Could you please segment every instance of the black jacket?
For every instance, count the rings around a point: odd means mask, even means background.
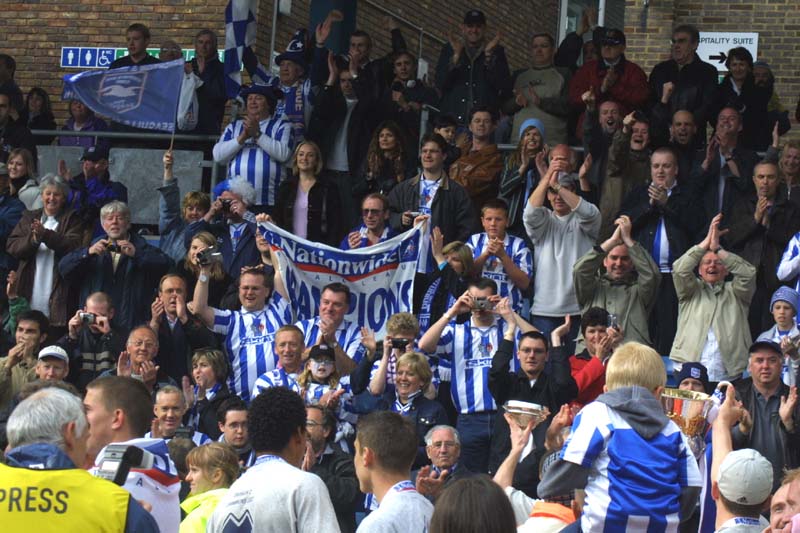
[[[340,530],[344,533],[352,533],[356,532],[355,513],[356,503],[361,495],[352,456],[337,448],[331,446],[332,453],[325,453],[317,463],[312,466],[310,472],[321,478],[326,486],[337,517]]]
[[[219,389],[212,400],[204,399],[197,402],[195,406],[196,411],[199,416],[198,424],[196,431],[202,432],[209,436],[212,440],[217,441],[222,433],[219,428],[217,415],[217,411],[223,402],[232,396],[226,384],[222,383]],[[188,417],[191,413],[187,413],[185,421]]]
[[[59,263],[59,271],[66,282],[79,284],[80,290],[79,301],[84,301],[91,294],[100,290],[111,296],[116,311],[113,321],[114,325],[122,329],[129,330],[140,323],[145,322],[150,315],[150,306],[160,279],[170,269],[171,259],[157,248],[150,245],[138,234],[131,232],[128,238],[135,248],[134,258],[122,254],[115,270],[111,254],[107,252],[100,255],[90,255],[87,247],[78,249],[64,256]]]
[[[198,105],[198,122],[192,133],[218,135],[220,131],[225,109],[226,97],[224,67],[216,55],[206,62],[204,71],[200,74],[197,61],[194,57],[191,62],[193,72],[203,81],[203,85],[196,90]]]
[[[489,377],[489,389],[498,407],[510,400],[524,401],[538,404],[548,408],[553,416],[557,413],[561,406],[577,397],[578,391],[577,385],[571,374],[567,351],[554,349],[550,350],[551,368],[549,374],[542,372],[532,387],[529,379],[522,370],[514,373],[508,371],[509,365],[514,355],[514,342],[503,339],[493,357]],[[549,421],[540,425],[533,431],[537,453],[531,453],[522,461],[523,465],[515,471],[513,486],[535,497],[538,480],[538,463],[543,451],[544,433],[549,425]],[[498,412],[492,437],[489,465],[490,472],[495,472],[511,450],[510,432],[504,417]]]
[[[721,208],[719,204],[719,183],[722,170],[720,158],[715,156],[712,160],[707,171],[703,171],[701,164],[697,164],[694,168],[690,178],[690,184],[694,192],[694,196],[701,202],[704,213],[704,224],[698,237],[703,238],[712,218],[721,211],[723,215],[722,227],[727,226],[727,222],[732,218],[732,210],[739,197],[748,195],[754,188],[752,180],[754,167],[760,159],[754,151],[746,148],[737,147],[733,150],[732,154],[740,173],[739,177],[730,174],[726,179]],[[726,162],[725,169],[726,173],[728,168]]]
[[[771,142],[771,133],[775,123],[774,116],[772,121],[769,120],[768,107],[771,93],[767,88],[756,86],[751,73],[745,80],[739,94],[734,91],[730,75],[726,76],[719,85],[718,89],[716,113],[714,117],[714,124],[716,124],[716,115],[726,106],[732,105],[741,110],[742,120],[742,130],[739,137],[739,146],[755,150],[765,150]]]
[[[757,432],[766,432],[776,438],[782,451],[782,464],[773,464],[774,473],[782,473],[784,469],[789,470],[800,466],[800,406],[796,406],[793,415],[794,427],[793,431],[789,432],[778,415],[773,416],[769,427],[754,426],[748,435],[744,435],[738,430],[733,430],[733,444],[735,449],[747,448],[751,447],[752,436]],[[757,391],[753,384],[752,378],[748,377],[737,382],[735,386],[738,399],[742,402],[744,408],[752,413],[753,407],[758,400],[756,395]],[[789,387],[781,382],[780,388],[777,393],[781,398],[789,395]],[[780,485],[780,475],[776,475],[773,481],[773,491]]]
[[[349,170],[351,174],[355,174],[364,158],[373,132],[384,117],[374,90],[370,85],[370,80],[363,80],[360,75],[352,84],[358,100],[353,109],[347,127],[347,151]],[[338,86],[323,86],[318,93],[307,131],[307,138],[316,141],[320,146],[326,161],[330,159],[335,143],[336,138],[342,129],[347,112],[346,100]]]
[[[344,235],[343,218],[340,214],[341,210],[339,192],[336,184],[320,176],[317,181],[308,192],[307,240],[327,244],[336,248]],[[294,176],[279,185],[276,197],[276,206],[273,216],[276,225],[292,233],[294,203],[295,204],[299,182],[298,176]]]
[[[446,424],[448,420],[444,407],[437,401],[426,398],[423,393],[412,400],[410,411],[406,416],[415,427],[418,439],[417,455],[411,469],[416,469],[428,463],[424,437],[430,429],[437,425]],[[380,410],[389,410],[396,400],[396,393],[393,386],[387,386],[378,404]]]
[[[200,348],[216,346],[216,339],[213,333],[190,314],[187,322],[183,325],[179,319],[172,330],[165,314],[160,318],[158,334],[159,350],[156,362],[175,382],[181,383],[183,376],[191,376],[191,359],[194,351]]]
[[[661,136],[669,137],[668,127],[675,112],[681,110],[687,110],[693,113],[698,132],[705,132],[706,126],[715,116],[716,105],[715,98],[717,91],[717,70],[710,64],[702,61],[695,52],[693,61],[682,68],[672,59],[657,64],[653,69],[649,78],[649,82],[652,102],[652,118],[659,127],[659,132],[651,132],[651,137],[655,138]],[[672,82],[675,87],[667,105],[660,103],[663,92],[663,85],[668,82]],[[705,145],[704,134],[697,137],[699,145]],[[664,126],[667,126],[666,132],[662,131]]]
[[[25,123],[21,120],[15,121],[9,117],[5,126],[0,128],[0,162],[5,163],[7,162],[9,152],[13,149],[20,148],[25,148],[31,151],[35,162],[37,158],[36,141]]]
[[[431,228],[439,227],[444,237],[444,242],[451,242],[455,240],[466,242],[475,229],[475,217],[469,195],[462,186],[444,176],[432,202],[431,209]],[[403,226],[401,222],[403,211],[419,211],[420,199],[419,182],[422,176],[418,175],[413,178],[402,182],[393,188],[389,195],[390,212],[390,224],[398,233],[408,230],[411,226]]]
[[[82,328],[77,339],[71,339],[68,334],[61,338],[57,344],[65,349],[70,358],[70,368],[67,380],[75,385],[81,392],[85,390],[86,385],[106,371],[115,368],[116,362],[121,352],[125,347],[127,332],[111,329],[108,334],[98,334],[93,332],[88,328]]]
[[[672,260],[678,259],[687,250],[693,245],[703,223],[702,213],[689,188],[677,183],[664,206],[651,205],[648,193],[649,184],[644,184],[632,190],[623,202],[620,214],[629,216],[632,224],[632,236],[652,255],[660,220],[663,215]]]

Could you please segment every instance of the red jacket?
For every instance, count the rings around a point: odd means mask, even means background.
[[[569,104],[574,109],[583,111],[585,107],[581,96],[592,87],[594,92],[597,106],[606,101],[611,100],[618,102],[621,106],[621,112],[623,117],[634,110],[644,108],[649,98],[649,88],[645,72],[636,64],[626,60],[624,55],[614,68],[618,75],[618,79],[606,94],[602,94],[600,88],[608,70],[608,68],[603,60],[593,60],[586,63],[577,71],[570,81],[569,90]],[[584,117],[582,113],[576,129],[578,138],[582,138],[583,130],[582,126]]]
[[[603,392],[603,388],[605,384],[605,367],[602,362],[598,358],[590,356],[586,350],[570,357],[569,361],[571,369],[571,374],[578,387],[578,396],[572,403],[582,406],[592,402]]]

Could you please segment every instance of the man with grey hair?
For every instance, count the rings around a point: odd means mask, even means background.
[[[431,465],[423,467],[416,471],[412,472],[411,478],[415,483],[418,492],[434,503],[443,490],[458,479],[472,476],[474,473],[467,469],[460,461],[461,443],[459,433],[454,427],[447,425],[436,425],[429,430],[425,436],[426,450],[428,457],[431,461]]]
[[[50,387],[35,393],[21,402],[9,417],[7,429],[10,450],[6,453],[7,465],[0,464],[0,520],[10,532],[29,528],[35,531],[56,529],[73,530],[80,526],[90,531],[104,530],[147,533],[160,531],[156,521],[127,491],[106,480],[93,477],[83,468],[87,462],[89,428],[80,398],[66,391]]]
[[[90,246],[77,249],[64,256],[57,265],[62,276],[68,283],[74,283],[80,287],[80,298],[83,302],[90,294],[100,291],[108,294],[115,303],[116,311],[112,325],[128,331],[135,325],[146,321],[150,314],[150,306],[158,281],[167,271],[171,263],[169,257],[156,247],[150,245],[139,235],[130,231],[131,214],[127,204],[113,200],[100,209],[100,221],[105,234],[95,239]]]
[[[257,231],[254,215],[248,210],[257,202],[257,192],[247,180],[240,176],[220,182],[214,189],[215,200],[202,219],[189,224],[186,230],[185,247],[190,250],[191,242],[195,235],[202,231],[210,232],[216,237],[218,251],[222,253],[224,270],[233,278],[238,278],[243,267],[261,265],[260,253],[256,247],[255,236]]]

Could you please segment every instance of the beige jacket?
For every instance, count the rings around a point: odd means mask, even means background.
[[[679,302],[678,328],[669,358],[676,362],[698,362],[707,339],[709,329],[713,328],[726,371],[730,376],[743,372],[747,364],[749,347],[752,342],[748,321],[748,309],[756,287],[756,268],[740,257],[729,252],[723,263],[733,276],[733,280],[711,285],[698,278],[695,272],[706,250],[698,246],[694,246],[673,263],[673,280]]]

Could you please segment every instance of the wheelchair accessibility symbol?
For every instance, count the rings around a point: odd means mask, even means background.
[[[115,59],[115,48],[98,48],[97,66],[101,68],[108,68]]]

